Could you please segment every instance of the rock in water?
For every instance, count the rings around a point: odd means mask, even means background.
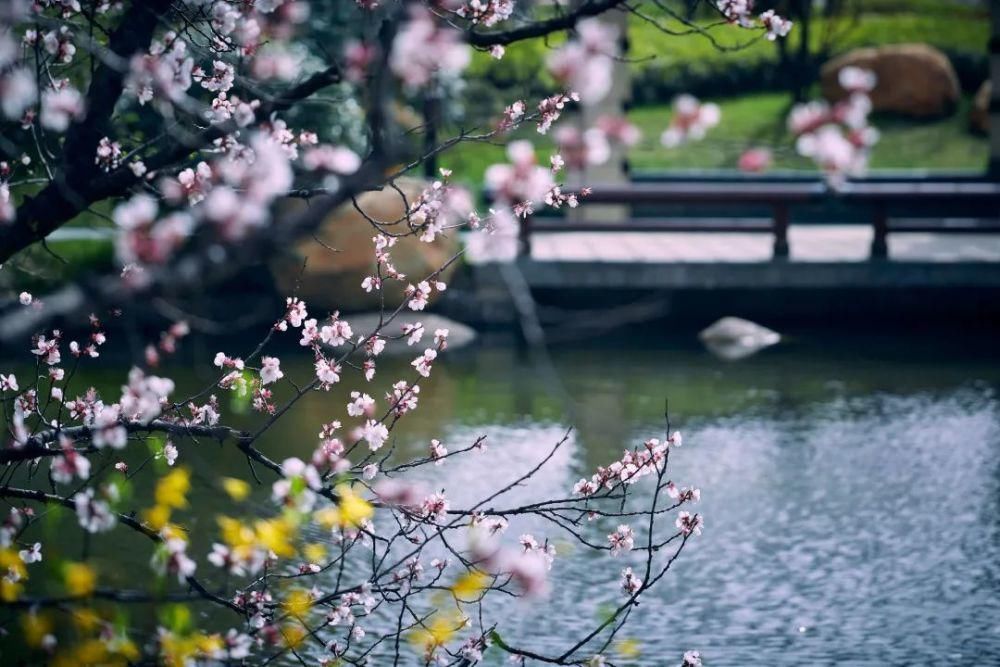
[[[779,342],[782,337],[778,333],[754,322],[736,317],[724,317],[699,333],[699,338],[710,352],[725,360],[736,360],[748,357],[763,349]]]

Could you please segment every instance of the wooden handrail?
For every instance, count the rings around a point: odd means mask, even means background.
[[[827,198],[868,205],[873,209],[872,225],[874,230],[871,253],[873,259],[885,258],[888,253],[887,235],[894,229],[889,222],[889,205],[907,202],[932,203],[951,203],[955,201],[996,204],[997,217],[1000,218],[1000,183],[983,181],[953,182],[890,182],[856,181],[834,190],[822,182],[744,182],[729,183],[707,182],[651,182],[593,185],[589,195],[581,199],[581,205],[594,204],[642,205],[659,204],[696,204],[716,206],[745,205],[763,205],[771,208],[772,217],[770,226],[723,224],[672,224],[666,220],[642,219],[624,223],[562,222],[528,218],[522,220],[520,235],[522,253],[530,255],[530,238],[533,231],[559,232],[582,231],[691,231],[724,232],[736,231],[769,232],[774,235],[773,253],[776,259],[788,257],[787,235],[791,207]],[[974,228],[940,225],[927,227],[920,230],[950,233],[980,231]],[[998,226],[981,229],[985,233],[1000,233]]]

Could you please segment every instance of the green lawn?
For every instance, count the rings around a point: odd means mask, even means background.
[[[643,139],[629,152],[629,160],[634,170],[673,170],[734,169],[739,156],[747,147],[768,146],[775,155],[774,169],[813,170],[812,164],[795,153],[793,141],[784,128],[789,98],[783,93],[767,93],[717,100],[722,110],[722,121],[704,140],[665,150],[659,143],[659,136],[670,120],[670,109],[667,105],[636,108],[629,113],[630,119],[642,129]],[[988,139],[967,132],[967,119],[970,100],[964,99],[956,112],[947,118],[921,122],[895,117],[875,117],[872,122],[881,131],[881,139],[873,151],[871,169],[916,169],[936,171],[984,169],[988,156]],[[461,144],[442,156],[440,165],[452,169],[459,179],[478,187],[489,164],[505,161],[504,148],[498,144]],[[531,126],[520,129],[513,137],[533,140],[544,162],[552,146],[549,136],[539,135]]]
[[[990,18],[987,10],[944,0],[900,0],[900,2],[881,2],[865,3],[865,13],[828,20],[814,19],[810,33],[811,50],[816,51],[821,44],[833,44],[834,55],[857,47],[896,43],[924,42],[948,52],[987,54]],[[651,69],[653,76],[670,76],[671,70],[681,66],[689,70],[703,70],[710,73],[732,64],[746,64],[777,61],[776,44],[760,38],[758,33],[727,25],[715,26],[710,29],[711,40],[703,34],[667,35],[649,22],[631,15],[629,21],[630,57],[635,74]],[[476,52],[469,73],[470,80],[488,76],[515,89],[527,82],[539,80],[547,86],[551,85],[543,66],[546,52],[564,40],[563,34],[545,40],[527,40],[510,45],[502,61],[496,61],[484,52]],[[682,23],[651,10],[648,14],[669,30],[684,32],[689,30]],[[796,49],[801,32],[794,29],[788,38],[789,47]],[[710,25],[707,21],[699,21],[700,26]]]

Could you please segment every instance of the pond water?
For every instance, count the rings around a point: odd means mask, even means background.
[[[575,481],[650,436],[662,437],[664,398],[669,398],[672,421],[684,434],[684,445],[671,456],[672,480],[701,487],[705,532],[691,541],[666,578],[645,598],[622,637],[640,641],[641,653],[620,664],[677,665],[684,650],[697,648],[711,667],[750,665],[994,664],[1000,660],[1000,371],[993,338],[964,338],[954,335],[816,336],[807,333],[740,363],[719,361],[685,338],[650,330],[644,337],[559,346],[551,351],[552,373],[544,373],[535,359],[510,347],[480,347],[448,353],[421,394],[421,407],[397,435],[402,452],[423,452],[432,436],[456,448],[487,434],[491,455],[452,460],[433,471],[435,485],[447,490],[454,506],[486,496],[532,466],[573,425],[570,440],[539,477],[507,498],[510,503],[569,490]],[[544,652],[556,652],[593,627],[609,604],[620,602],[619,571],[629,562],[578,554],[566,540],[558,538],[551,596],[544,601],[514,602],[501,607],[500,630],[506,641]],[[310,455],[319,424],[343,413],[348,386],[334,392],[310,394],[291,419],[279,423],[260,443],[272,458]],[[220,511],[212,486],[219,475],[244,474],[247,464],[231,449],[204,443],[182,446],[180,458],[195,470],[194,506]],[[94,557],[127,578],[122,561],[145,569],[146,546],[116,532],[116,537],[92,546]],[[380,378],[400,377],[409,357],[380,364]],[[308,359],[296,365],[290,350],[281,365],[305,378]],[[522,529],[545,535],[546,525],[514,525],[508,535],[514,540]],[[198,516],[192,512],[196,554],[210,543],[197,537]]]

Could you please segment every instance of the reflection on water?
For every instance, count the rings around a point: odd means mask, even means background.
[[[567,408],[527,360],[511,349],[482,348],[450,355],[421,395],[421,408],[396,437],[401,454],[423,452],[432,436],[457,449],[487,434],[490,453],[453,460],[431,471],[434,485],[446,489],[455,504],[478,499],[510,482],[545,454],[573,422],[574,431],[567,445],[533,484],[515,489],[503,505],[568,491],[575,480],[649,436],[661,435],[664,396],[686,440],[672,460],[674,481],[701,487],[706,527],[634,616],[626,635],[643,643],[639,664],[674,664],[685,649],[699,649],[710,665],[932,664],[986,664],[1000,659],[1000,403],[996,391],[1000,370],[992,361],[990,343],[956,345],[945,353],[934,340],[904,346],[894,340],[811,341],[808,337],[735,364],[717,360],[695,346],[629,340],[553,350],[554,364],[573,405]],[[500,609],[502,636],[533,649],[558,651],[576,631],[592,628],[604,605],[620,600],[618,578],[625,561],[576,554],[569,543],[560,543],[552,594],[545,604],[514,602]],[[266,436],[261,446],[271,457],[309,456],[320,423],[342,415],[351,386],[310,396],[300,410]],[[231,450],[205,442],[181,450],[199,476],[195,504],[219,497],[205,488],[217,475],[245,473],[246,462]],[[378,379],[385,384],[403,375],[409,359],[381,363]],[[281,365],[294,376],[308,374],[308,359],[297,365],[288,354]],[[525,529],[544,536],[547,526],[513,524],[511,540]],[[194,540],[193,550],[207,549],[210,540]],[[119,543],[104,552],[122,558]]]

